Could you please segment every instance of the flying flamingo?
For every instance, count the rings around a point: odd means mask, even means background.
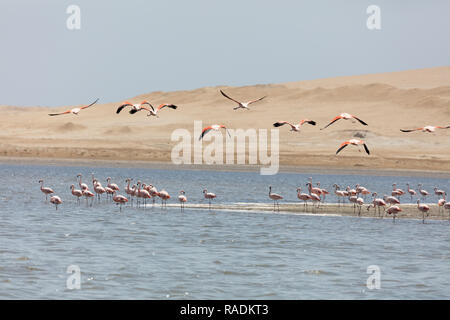
[[[297,124],[292,124],[286,121],[279,121],[273,124],[274,127],[279,127],[284,125],[287,124],[291,127],[291,130],[289,131],[300,132],[300,128],[303,124],[307,123],[311,125],[316,125],[316,122],[308,119],[303,119]]]
[[[115,203],[120,206],[120,212],[123,204],[128,202],[128,200],[125,196],[121,195],[116,195],[116,191],[114,190],[113,196],[113,200]]]
[[[145,100],[140,103],[133,104],[129,102],[125,102],[119,106],[117,110],[116,109],[116,114],[118,114],[126,107],[130,106],[131,108],[129,112],[131,114],[133,114],[144,109],[143,105],[147,105],[151,106],[151,104],[147,101]]]
[[[50,199],[50,203],[54,204],[56,208],[57,211],[57,209],[59,204],[63,203],[62,202],[61,198],[59,196],[55,195],[56,196],[52,196]]]
[[[307,208],[307,201],[312,199],[310,195],[305,193],[301,193],[301,187],[298,187],[297,190],[297,196],[300,200],[304,201],[304,207],[305,211]]]
[[[82,191],[87,190],[89,190],[88,185],[84,183],[82,183],[82,176],[83,175],[79,174],[78,173],[77,178],[79,178],[79,185],[82,190]]]
[[[185,191],[181,190],[179,193],[178,200],[180,203],[180,207],[182,212],[184,210],[184,206],[187,201],[187,197],[185,195]]]
[[[352,119],[352,121],[356,120],[360,122],[361,124],[366,125],[368,124],[366,123],[360,119],[350,114],[346,113],[341,113],[340,115],[331,120],[332,121],[320,130],[322,130],[326,128],[332,124],[340,119],[342,119],[347,120]]]
[[[417,195],[416,191],[412,189],[410,189],[410,186],[408,182],[407,184],[407,190],[411,197],[411,201],[412,203],[413,196]]]
[[[79,108],[75,108],[68,110],[64,112],[58,113],[52,113],[48,115],[50,116],[54,116],[66,114],[71,114],[78,115],[79,112],[84,109],[88,108],[96,103],[99,99],[97,98],[94,102],[86,106],[81,107]]]
[[[422,189],[422,184],[418,184],[419,193],[422,195],[422,199],[425,201],[427,196],[429,195],[428,191],[427,191],[424,189]]]
[[[40,190],[45,194],[46,198],[46,203],[48,200],[48,196],[49,194],[53,194],[54,192],[51,188],[47,187],[44,187],[43,185],[44,181],[42,179],[38,181],[41,185]]]
[[[276,204],[279,212],[279,205],[278,201],[283,199],[284,198],[280,195],[275,193],[272,193],[272,186],[269,186],[269,198],[273,200],[274,202],[274,207],[273,211],[275,211],[275,206]]]
[[[429,215],[429,211],[430,209],[428,205],[424,204],[420,204],[420,200],[417,200],[417,206],[418,210],[422,212],[423,216],[423,223],[425,223],[425,214],[426,212],[427,216]]]
[[[203,128],[201,135],[200,134],[199,140],[203,139],[203,138],[206,134],[212,130],[214,130],[218,131],[222,128],[224,128],[230,137],[232,137],[231,136],[227,129],[225,125],[213,124],[215,125],[213,125]]]
[[[163,109],[164,108],[177,109],[177,106],[173,104],[161,104],[155,109],[150,103],[150,108],[152,109],[149,109],[145,107],[141,108],[143,109],[147,111],[148,111],[147,117],[148,116],[155,116],[159,118],[158,114],[159,110]],[[131,110],[130,113],[132,113]]]
[[[215,199],[216,198],[216,194],[206,191],[208,190],[206,189],[203,190],[204,198],[207,199],[208,199],[209,203],[209,209],[211,209],[211,199]]]
[[[240,102],[232,98],[227,95],[221,90],[220,91],[222,95],[230,100],[231,100],[238,104],[238,106],[234,107],[233,110],[236,110],[241,108],[245,109],[250,110],[248,106],[253,103],[257,102],[265,98],[266,96],[263,97],[255,100],[253,100],[246,102]]]
[[[450,128],[450,126],[432,126],[428,125],[421,128],[411,129],[400,129],[401,132],[407,132],[420,131],[424,132],[431,133],[435,132],[436,129],[446,129]]]
[[[386,211],[387,214],[392,214],[393,216],[393,220],[395,223],[396,214],[399,212],[404,211],[401,208],[396,205],[389,207]]]
[[[351,139],[348,141],[346,141],[341,144],[339,148],[336,152],[336,155],[343,149],[348,145],[354,145],[359,147],[359,145],[363,145],[365,150],[368,155],[370,155],[370,152],[367,146],[364,141],[356,139]],[[360,152],[362,151],[358,148],[358,149]]]
[[[72,195],[77,197],[77,202],[79,205],[80,201],[80,198],[83,194],[84,193],[80,190],[75,189],[75,186],[72,184],[70,188],[71,190]]]

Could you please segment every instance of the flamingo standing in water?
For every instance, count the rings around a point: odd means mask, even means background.
[[[117,184],[112,183],[111,185],[110,181],[111,183],[111,177],[109,177],[106,179],[107,183],[107,187],[108,187],[115,191],[120,191],[120,190]]]
[[[335,188],[335,192],[334,192],[338,199],[338,205],[340,208],[341,202],[341,201],[343,202],[346,196],[344,192],[345,191],[339,190],[341,188],[336,184],[334,184],[333,187]]]
[[[444,197],[443,199],[439,199],[437,204],[438,204],[439,213],[444,212],[444,208],[446,201]]]
[[[86,198],[86,203],[87,207],[89,205],[88,200],[88,198],[92,198],[90,206],[92,206],[93,201],[94,193],[93,193],[87,189],[82,191],[83,196]]]
[[[376,210],[378,207],[378,216],[381,217],[382,217],[381,212],[381,207],[383,207],[383,212],[384,212],[386,205],[386,201],[385,203],[384,199],[378,198],[376,198],[377,194],[377,192],[375,192],[372,194],[373,198],[372,204],[367,207],[367,210],[369,210],[371,205],[374,207],[375,214],[377,210]]]
[[[320,190],[321,195],[323,196],[322,203],[326,202],[325,201],[325,198],[328,193],[329,195],[329,191],[325,190],[327,189],[321,188],[320,187],[320,182],[317,182],[316,184],[317,186]]]
[[[159,193],[156,187],[150,184],[149,187],[148,185],[146,190],[150,193],[150,194],[153,199],[153,208],[155,205],[156,197],[159,196]]]
[[[407,190],[411,197],[411,203],[413,200],[413,196],[417,195],[416,191],[410,188],[410,186],[408,182],[407,185]]]
[[[117,195],[115,190],[114,191],[113,196],[113,200],[115,203],[120,206],[120,212],[123,204],[128,202],[128,200],[125,196],[119,195]]]
[[[359,216],[361,215],[361,211],[362,207],[364,204],[364,199],[360,197],[359,196],[356,200],[356,204],[357,204],[359,208],[358,215]]]
[[[206,189],[203,190],[204,198],[207,199],[208,199],[209,203],[209,209],[211,209],[211,199],[215,199],[216,198],[216,194],[206,191],[208,190]]]
[[[352,115],[347,113],[341,113],[340,115],[331,120],[332,121],[320,130],[322,130],[326,128],[340,119],[347,120],[351,119],[354,123],[354,120],[356,120],[360,122],[361,124],[366,125],[368,124],[366,123],[360,119],[355,116]]]
[[[77,202],[79,205],[80,201],[80,197],[83,196],[83,192],[80,190],[74,188],[76,187],[72,184],[70,188],[72,195],[77,197]]]
[[[145,187],[146,185],[141,183],[141,181],[138,181],[137,185],[138,189],[138,198],[143,198],[144,206],[144,210],[146,206],[146,199],[150,199],[151,197],[150,193],[146,190],[145,191]],[[142,185],[142,190],[141,188]],[[138,203],[139,205],[139,202]]]
[[[50,198],[50,203],[54,204],[57,211],[57,209],[59,204],[63,203],[62,202],[61,198],[59,196],[55,195]]]
[[[388,214],[392,214],[393,216],[393,222],[395,222],[396,214],[399,212],[404,211],[401,208],[395,205],[390,207],[386,210],[387,215]]]
[[[291,130],[289,131],[300,132],[300,128],[303,124],[307,123],[314,126],[316,125],[316,122],[312,120],[307,119],[303,119],[297,124],[292,124],[286,121],[279,121],[273,124],[274,127],[278,127],[282,126],[286,124],[290,126],[291,128]]]
[[[400,197],[404,194],[406,193],[401,189],[397,188],[397,184],[395,183],[391,186],[393,186],[393,191],[395,191],[396,195],[397,195],[399,200],[400,200]],[[394,194],[393,196],[395,196]]]
[[[277,207],[279,212],[279,205],[278,201],[283,199],[284,198],[280,195],[275,193],[272,193],[272,186],[269,186],[269,198],[273,200],[274,202],[274,207],[273,211],[275,211],[275,204]]]
[[[445,198],[446,194],[447,193],[443,190],[441,190],[436,187],[434,189],[435,195],[439,196],[437,197],[441,197]]]
[[[126,188],[125,186],[125,191],[132,203],[132,196],[134,193],[134,191],[131,187],[130,189],[130,184],[133,179],[131,178],[127,178],[125,181],[127,184]]]
[[[167,200],[171,198],[170,197],[169,193],[165,190],[161,190],[159,193],[159,197],[161,198],[161,207],[166,207],[167,205]]]
[[[246,102],[241,102],[234,99],[225,94],[222,90],[220,90],[221,94],[228,99],[232,101],[233,101],[239,105],[233,108],[233,110],[235,110],[240,109],[240,108],[249,110],[249,108],[248,106],[253,103],[260,101],[266,97],[265,95],[264,97],[254,100],[253,100]]]
[[[297,190],[297,196],[300,200],[304,201],[304,208],[306,211],[307,207],[307,201],[311,200],[311,196],[310,195],[305,193],[301,193],[301,187],[298,187]]]
[[[92,103],[86,106],[81,107],[79,108],[75,108],[59,113],[52,113],[48,115],[50,116],[54,116],[66,114],[71,114],[78,115],[78,113],[82,110],[90,107],[96,103],[99,99],[97,99]]]
[[[427,191],[424,189],[422,189],[422,184],[418,184],[419,193],[423,196],[422,197],[423,201],[425,201],[427,196],[429,195],[428,191]]]
[[[319,189],[317,188],[313,188],[311,182],[306,183],[306,185],[308,188],[309,194],[313,203],[313,209],[315,209],[315,204],[317,204],[317,208],[319,206],[321,199],[320,195],[314,192],[314,189]],[[312,179],[311,180],[312,182]]]
[[[43,184],[45,182],[41,179],[40,181],[39,179],[39,183],[41,184],[40,190],[45,194],[46,198],[46,203],[48,200],[48,196],[49,194],[53,194],[54,193],[53,189],[52,189],[48,187],[44,187]]]
[[[101,200],[101,195],[107,192],[106,190],[101,184],[98,180],[95,179],[93,183],[94,185],[94,191],[96,194],[99,203]],[[112,189],[111,191],[113,191]]]
[[[428,205],[424,204],[420,204],[420,200],[418,198],[417,203],[417,207],[420,212],[422,212],[423,216],[423,223],[425,223],[425,213],[428,217],[429,214],[429,211],[430,209]]]
[[[185,195],[185,191],[181,190],[179,193],[178,200],[180,203],[180,207],[181,211],[184,211],[184,206],[187,201],[187,197]]]
[[[78,182],[80,187],[82,191],[87,190],[89,190],[88,185],[84,183],[82,183],[82,175],[80,174],[78,174],[77,177],[79,180]]]

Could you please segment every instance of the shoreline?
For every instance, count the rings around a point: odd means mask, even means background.
[[[32,157],[10,157],[0,156],[0,164],[13,165],[36,165],[47,166],[45,165],[83,167],[87,166],[92,167],[133,168],[169,170],[191,170],[229,172],[258,172],[263,165],[243,165],[239,164],[233,165],[209,165],[205,164],[197,165],[196,164],[188,165],[184,164],[178,165],[169,162],[157,161],[126,160],[88,159],[79,159]],[[301,173],[358,175],[373,175],[394,176],[412,176],[450,179],[450,172],[446,171],[409,169],[379,168],[374,169],[341,167],[319,166],[306,166],[280,165],[278,173]]]

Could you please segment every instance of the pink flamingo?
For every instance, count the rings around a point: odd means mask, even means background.
[[[144,109],[143,105],[152,105],[147,101],[145,100],[140,103],[133,104],[129,102],[128,101],[121,104],[116,111],[116,114],[118,114],[126,107],[130,106],[131,108],[129,112],[131,114],[133,114]]]
[[[53,194],[54,193],[53,189],[52,189],[48,187],[44,187],[43,185],[44,181],[42,179],[40,180],[39,181],[40,185],[41,184],[40,188],[41,192],[43,192],[45,194],[46,198],[46,203],[48,200],[48,196],[49,194]]]
[[[161,207],[166,207],[167,203],[167,200],[171,198],[170,197],[169,193],[165,190],[161,190],[159,193],[159,197],[161,198]]]
[[[401,208],[395,205],[390,207],[386,210],[387,215],[388,214],[392,214],[393,216],[393,220],[395,223],[396,214],[404,210],[401,209]]]
[[[78,115],[79,112],[84,109],[88,108],[96,103],[99,99],[97,99],[92,103],[86,106],[81,107],[79,108],[75,108],[59,113],[52,113],[48,115],[50,116],[54,116],[66,114],[71,114]]]
[[[206,189],[203,190],[204,198],[207,199],[208,199],[209,203],[209,209],[211,209],[211,199],[215,199],[216,198],[216,194],[206,191],[208,190]]]
[[[289,131],[300,132],[300,128],[303,124],[307,123],[314,126],[316,125],[316,122],[308,119],[303,119],[297,124],[292,124],[286,121],[279,121],[273,124],[274,127],[278,127],[282,126],[286,124],[290,126],[291,128],[291,130]]]
[[[420,131],[430,133],[435,132],[436,129],[446,129],[450,128],[450,126],[425,126],[421,128],[411,129],[400,129],[400,131],[405,132]]]
[[[175,109],[179,108],[175,105],[173,104],[169,104],[163,103],[165,104],[161,104],[155,109],[150,103],[150,109],[144,107],[141,109],[144,109],[148,111],[147,117],[148,116],[155,116],[158,118],[159,118],[158,113],[161,109],[166,108]]]
[[[425,223],[425,214],[426,212],[427,216],[429,215],[429,211],[430,209],[428,205],[424,204],[420,204],[420,200],[417,200],[417,207],[420,212],[422,212],[423,216],[423,223]]]
[[[182,212],[184,210],[184,206],[187,201],[187,197],[185,195],[185,191],[181,190],[179,193],[178,200],[180,203],[180,207]]]
[[[339,190],[341,188],[336,184],[334,184],[333,187],[335,188],[335,192],[334,192],[338,199],[338,204],[340,208],[341,202],[342,200],[343,202],[346,196],[344,192],[345,191]]]
[[[86,198],[86,202],[87,206],[89,205],[88,200],[88,198],[92,198],[90,206],[92,206],[93,201],[94,193],[90,192],[92,191],[87,190],[83,190],[82,195]]]
[[[128,196],[129,194],[130,200],[132,196],[132,195],[134,192],[132,188],[130,188],[130,184],[133,179],[132,178],[128,178],[124,181],[128,184],[127,185],[125,188],[125,191]]]
[[[228,131],[227,127],[224,125],[217,124],[213,124],[213,125],[203,128],[202,132],[198,140],[202,140],[205,135],[212,130],[219,131],[222,127],[227,132],[230,137],[231,137],[230,133]]]
[[[438,207],[439,211],[437,212],[441,213],[442,211],[442,214],[444,210],[444,206],[446,202],[445,198],[441,199],[439,199],[438,203]]]
[[[385,195],[383,198],[383,200],[387,203],[391,205],[396,205],[400,204],[399,198],[398,200],[395,196],[389,196]]]
[[[112,198],[115,190],[111,189],[113,188],[108,187],[104,187],[105,191],[107,195],[107,199],[111,198],[110,197]]]
[[[424,189],[422,189],[422,184],[418,184],[419,193],[422,195],[422,199],[425,201],[427,196],[429,195],[428,191],[427,191]]]
[[[315,209],[315,204],[317,204],[317,208],[319,205],[321,200],[320,196],[316,193],[313,193],[314,189],[318,189],[316,188],[312,188],[312,186],[311,182],[309,182],[305,185],[308,187],[309,194],[313,203],[313,209]]]
[[[363,146],[367,154],[370,155],[370,152],[367,146],[363,140],[355,139],[350,139],[350,140],[343,142],[340,146],[336,152],[336,155],[343,149],[347,146],[350,145],[358,146],[358,149],[361,153],[361,151],[359,148],[360,145],[364,145]]]
[[[434,189],[435,195],[439,196],[437,197],[441,197],[445,198],[446,194],[447,193],[443,190],[441,190],[436,187]]]
[[[417,194],[415,190],[411,189],[409,183],[407,183],[407,190],[411,197],[411,203],[413,199],[413,196],[416,196]]]
[[[107,192],[106,190],[101,184],[98,180],[94,179],[93,183],[94,185],[94,191],[96,194],[97,198],[100,203],[101,200],[101,195]]]
[[[148,191],[153,199],[153,208],[155,205],[156,197],[159,196],[158,190],[154,186],[150,184],[151,185],[148,185],[146,190]]]
[[[72,195],[77,197],[77,202],[79,205],[80,201],[80,198],[83,194],[84,193],[80,190],[75,189],[75,186],[72,184],[70,188],[71,190]]]
[[[248,106],[253,103],[260,101],[266,97],[265,95],[264,97],[254,100],[253,100],[246,102],[241,102],[234,99],[230,97],[221,90],[220,89],[221,94],[228,99],[238,104],[238,106],[234,107],[233,110],[236,110],[241,108],[249,110],[249,108]]]
[[[321,188],[320,187],[320,182],[317,182],[316,184],[319,189],[320,189],[321,193],[321,194],[323,197],[322,202],[325,202],[325,198],[328,193],[329,195],[329,191],[325,190],[327,189]]]
[[[337,116],[331,120],[332,121],[320,130],[322,130],[326,128],[335,122],[341,119],[345,120],[349,120],[350,118],[354,123],[355,121],[353,120],[356,120],[360,122],[361,124],[366,125],[368,124],[366,123],[360,119],[353,115],[346,113],[342,113],[338,116]]]
[[[404,194],[406,193],[401,189],[397,188],[397,184],[395,183],[391,186],[393,186],[393,191],[395,191],[397,196],[398,196],[399,201],[400,199],[400,197]],[[396,195],[391,195],[394,196]]]
[[[119,187],[118,186],[118,185],[113,183],[113,184],[110,183],[111,179],[111,177],[108,177],[106,180],[108,184],[106,185],[110,188],[115,191],[120,191]]]
[[[386,206],[386,202],[382,199],[380,198],[376,198],[377,194],[375,191],[372,195],[373,196],[373,200],[371,205],[374,207],[375,213],[378,206],[378,216],[381,217],[382,217],[381,212],[381,207],[383,207],[383,213],[384,211]],[[367,208],[368,211],[370,208],[370,204]]]
[[[353,213],[357,212],[356,211],[357,199],[359,198],[355,195],[352,195],[348,198],[350,203],[353,203]]]
[[[358,205],[359,209],[358,216],[362,215],[361,214],[361,211],[362,207],[364,204],[364,199],[360,197],[359,196],[356,200],[356,204]]]
[[[446,202],[444,205],[444,209],[448,210],[449,218],[450,221],[450,202]]]
[[[82,176],[83,175],[79,174],[78,173],[77,178],[79,178],[79,185],[82,191],[87,190],[89,190],[88,185],[84,183],[82,183]]]
[[[115,203],[120,206],[120,212],[123,204],[128,202],[128,200],[125,196],[119,195],[117,195],[115,190],[114,191],[113,196],[113,200]]]
[[[143,198],[144,206],[144,210],[146,206],[146,199],[147,199],[151,198],[150,194],[147,190],[143,189],[145,188],[145,184],[142,184],[141,181],[138,181],[137,185],[138,189],[138,196],[137,194],[138,200],[138,207],[139,205],[139,198]],[[141,190],[141,186],[143,187]]]
[[[301,187],[298,187],[297,190],[297,196],[300,200],[304,201],[304,208],[306,211],[307,207],[307,201],[311,200],[311,196],[310,195],[305,193],[301,193]]]
[[[50,203],[54,204],[56,208],[57,211],[57,209],[59,204],[63,203],[62,202],[61,198],[59,196],[55,195],[56,196],[52,196],[50,199]]]

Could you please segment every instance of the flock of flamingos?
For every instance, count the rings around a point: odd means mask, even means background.
[[[80,189],[76,189],[74,184],[70,187],[73,196],[77,197],[78,204],[81,197],[85,198],[88,206],[91,197],[91,207],[95,196],[99,202],[102,194],[106,194],[107,198],[119,205],[121,210],[123,205],[129,202],[132,206],[134,199],[138,208],[142,203],[145,207],[150,198],[154,205],[157,198],[161,199],[161,206],[165,208],[167,200],[172,197],[164,190],[158,191],[155,186],[137,181],[136,185],[130,186],[132,179],[127,179],[125,190],[127,196],[118,194],[119,188],[117,184],[111,183],[111,178],[106,178],[107,186],[103,187],[101,183],[92,174],[93,193],[86,184],[81,182],[82,176],[80,173],[77,177]],[[369,210],[372,206],[379,216],[386,213],[392,214],[395,221],[396,214],[403,210],[399,207],[400,197],[407,193],[394,184],[391,196],[378,197],[376,192],[370,192],[367,188],[357,185],[352,190],[349,185],[344,191],[338,184],[334,184],[334,192],[338,199],[338,205],[344,204],[346,200],[352,205],[355,213],[358,207],[358,215],[362,214],[361,209],[365,203],[365,198],[371,194],[373,198],[366,208]],[[302,201],[306,210],[308,201],[312,202],[313,209],[320,207],[329,191],[320,187],[320,183],[314,186],[311,178],[306,185],[309,193],[302,193],[301,187],[297,187],[297,198]],[[124,102],[116,109],[118,115],[123,109],[130,107],[129,114],[135,114],[144,110],[148,112],[147,116],[159,117],[158,112],[165,108],[176,110],[177,106],[173,104],[161,104],[156,108],[146,100],[139,103]],[[297,124],[286,121],[278,121],[273,124],[274,128],[289,125],[292,132],[300,132],[301,126],[305,124],[316,125],[315,121],[308,119],[303,119]],[[450,219],[450,202],[446,202],[446,192],[435,187],[434,192],[439,198],[438,203],[439,211],[448,210]],[[244,109],[249,110],[249,105],[262,100],[267,96],[245,102],[241,102],[232,98],[220,89],[223,96],[237,104],[232,110]],[[325,129],[340,119],[345,120],[357,121],[361,124],[367,126],[366,122],[355,116],[348,113],[341,113],[320,130]],[[54,204],[56,208],[62,203],[62,199],[54,193],[50,187],[44,187],[43,180],[40,180],[41,190],[46,196],[51,195],[50,202]],[[371,154],[364,140],[350,139],[341,144],[337,150],[336,154],[349,145],[353,145],[359,147],[363,146],[366,153]],[[431,133],[438,129],[448,129],[450,126],[428,126],[412,129],[399,129],[403,132],[421,131]],[[92,103],[82,107],[70,109],[60,113],[51,113],[50,116],[55,116],[69,114],[78,115],[79,112],[96,104],[97,100]],[[214,124],[203,128],[199,141],[212,130],[228,129],[224,124]],[[279,200],[283,200],[283,196],[272,192],[272,186],[269,186],[269,198],[273,200],[274,206],[273,210],[279,210]],[[423,215],[423,221],[431,208],[425,204],[421,204],[417,198],[417,208]],[[179,194],[178,199],[181,209],[184,210],[184,204],[188,201],[183,189]],[[203,189],[204,198],[209,201],[209,208],[211,208],[211,200],[217,197],[214,193],[209,192]],[[424,201],[429,194],[419,183],[418,190]],[[418,193],[407,184],[407,190],[412,199]]]

